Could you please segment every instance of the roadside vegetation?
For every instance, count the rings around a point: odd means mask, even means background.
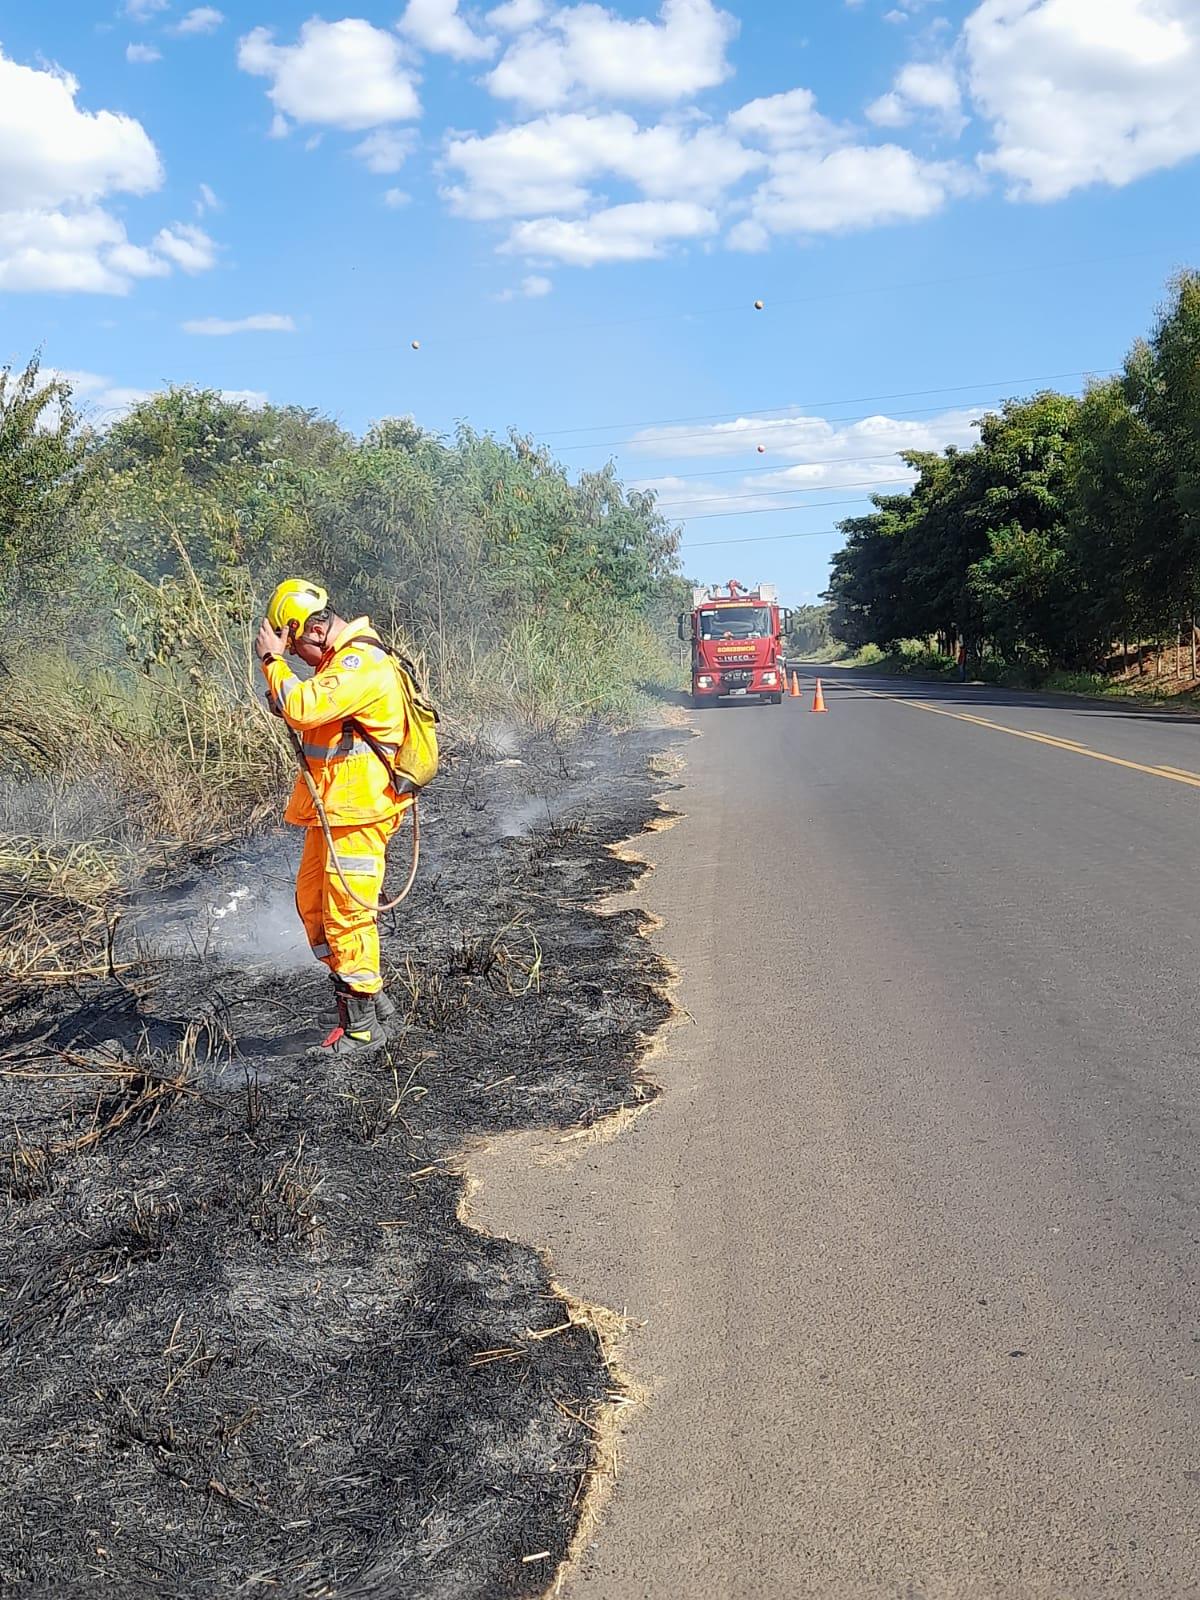
[[[918,478],[911,491],[874,496],[874,512],[842,522],[847,544],[833,559],[829,624],[833,637],[854,653],[877,649],[893,669],[952,673],[959,641],[965,643],[971,676],[1092,692],[1133,677],[1160,692],[1197,682],[1197,614],[1200,592],[1200,271],[1177,276],[1149,339],[1136,341],[1117,376],[1090,384],[1081,399],[1049,391],[1008,402],[981,421],[981,440],[973,449],[905,453]]]
[[[994,655],[975,656],[968,671],[972,679],[1012,688],[1035,688],[1042,692],[1131,699],[1145,699],[1159,703],[1166,699],[1192,702],[1192,685],[1167,679],[1169,653],[1161,656],[1163,671],[1143,677],[1119,676],[1096,672],[1033,668],[1019,664],[1013,665]],[[876,667],[882,674],[954,681],[961,677],[958,659],[923,640],[901,640],[886,649],[870,643],[853,652],[843,647],[820,659],[835,661],[847,667]]]
[[[796,607],[793,611],[787,641],[787,653],[811,661],[828,661],[841,659],[848,654],[848,647],[832,635],[832,606],[825,604]]]
[[[452,441],[434,437],[408,419],[383,420],[358,439],[314,411],[294,407],[254,409],[199,389],[173,389],[147,399],[104,432],[75,412],[68,383],[45,380],[35,360],[21,373],[0,376],[0,600],[7,618],[0,731],[9,811],[25,802],[32,815],[2,819],[11,832],[46,820],[46,797],[57,793],[56,816],[77,823],[84,813],[121,839],[203,842],[216,831],[242,827],[276,797],[286,768],[283,747],[265,712],[249,645],[266,595],[279,575],[296,571],[324,582],[348,617],[366,612],[421,663],[452,731],[500,718],[529,728],[568,730],[595,718],[630,721],[637,715],[640,687],[669,677],[677,533],[655,510],[652,496],[625,492],[609,468],[571,480],[552,458],[516,434],[502,440],[461,427]],[[69,796],[93,789],[105,798],[101,817]]]

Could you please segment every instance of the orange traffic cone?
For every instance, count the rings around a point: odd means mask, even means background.
[[[793,671],[791,676],[790,697],[800,697],[801,692],[798,681],[797,673]]]
[[[810,710],[815,713],[824,713],[828,710],[825,704],[820,678],[816,682],[813,705]]]

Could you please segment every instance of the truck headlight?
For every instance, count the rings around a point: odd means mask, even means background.
[[[704,675],[700,675],[697,679],[697,687],[705,689],[713,687],[713,680],[710,676]]]

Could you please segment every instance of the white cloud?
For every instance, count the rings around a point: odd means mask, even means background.
[[[491,297],[498,302],[505,303],[520,298],[533,299],[545,297],[551,293],[554,287],[551,279],[541,275],[532,274],[525,277],[517,288],[506,288]]]
[[[126,294],[137,280],[170,272],[172,255],[158,240],[150,250],[129,240],[124,223],[101,204],[114,194],[144,195],[160,186],[163,174],[157,151],[139,122],[121,114],[80,110],[76,102],[79,87],[76,79],[54,67],[28,68],[0,55],[0,291]]]
[[[383,204],[390,209],[400,209],[411,202],[411,195],[397,187],[387,189],[383,196]]]
[[[658,255],[671,239],[707,237],[713,217],[727,226],[730,249],[764,251],[775,235],[829,233],[922,219],[936,213],[950,197],[978,188],[978,177],[958,164],[923,160],[901,145],[852,143],[852,133],[819,114],[812,91],[800,88],[749,102],[731,113],[723,126],[682,115],[644,127],[625,110],[554,112],[487,135],[454,135],[447,144],[443,165],[452,178],[441,192],[456,213],[475,221],[526,219],[511,230],[503,249],[579,264]],[[898,79],[913,103],[948,118],[959,94],[952,73],[921,64]],[[757,189],[739,200],[737,186],[751,174],[760,173]],[[688,219],[681,230],[657,232],[656,221]],[[617,183],[636,191],[630,204],[611,191]]]
[[[98,398],[98,403],[102,408],[102,417],[105,422],[112,422],[146,400],[151,399],[152,391],[132,386],[114,385],[103,390]]]
[[[268,404],[269,398],[267,392],[247,389],[223,389],[219,391],[223,399],[232,404],[241,404],[252,410],[260,410]]]
[[[99,207],[63,211],[0,211],[0,291],[66,291],[115,294],[127,292],[131,282],[128,272],[110,261],[112,251],[128,243],[122,223]]]
[[[233,335],[245,332],[275,332],[292,333],[297,331],[295,322],[290,315],[271,313],[262,313],[231,320],[214,317],[184,321],[181,325],[182,331],[195,335],[218,337]]]
[[[479,38],[458,13],[459,0],[409,0],[398,27],[401,32],[424,50],[448,55],[459,60],[480,60],[495,54],[495,40]]]
[[[190,36],[210,34],[216,31],[225,21],[224,14],[212,6],[202,6],[191,9],[178,23],[174,31],[181,36]]]
[[[126,0],[124,8],[124,15],[137,22],[144,22],[161,12],[169,8],[170,0]]]
[[[983,0],[963,26],[972,97],[992,122],[996,148],[982,160],[985,170],[996,171],[1009,181],[1011,197],[1039,201],[1056,200],[1083,186],[1099,183],[1121,186],[1155,170],[1172,167],[1200,152],[1200,7],[1192,0],[1073,0]]]
[[[731,228],[726,241],[730,248],[738,251],[750,253],[760,253],[770,248],[771,234],[763,224],[751,219],[743,219]]]
[[[116,272],[135,278],[169,276],[171,269],[170,263],[161,256],[146,248],[129,243],[121,243],[109,250],[106,257],[107,265]]]
[[[759,480],[754,478],[721,482],[666,475],[635,486],[655,492],[660,512],[673,521],[727,515],[790,510],[819,512],[824,505],[837,505],[837,516],[843,516],[848,503],[868,499],[872,492],[898,493],[917,480],[900,462],[852,469],[857,474],[840,485],[835,482],[817,484],[785,482],[783,473]]]
[[[154,247],[159,254],[166,257],[188,274],[194,274],[211,269],[215,265],[216,247],[212,239],[200,228],[190,224],[175,223],[159,231],[154,240]]]
[[[92,202],[113,191],[144,194],[160,186],[163,172],[154,146],[139,122],[127,116],[105,111],[94,113],[81,110],[74,104],[79,86],[75,78],[53,67],[41,69],[25,67],[0,55],[0,210],[21,207],[53,207],[69,203]]]
[[[949,61],[911,63],[899,72],[896,88],[914,106],[950,116],[960,111],[961,97],[956,73]]]
[[[42,366],[38,374],[43,386],[62,379],[70,385],[75,408],[85,420],[99,426],[110,425],[136,406],[151,398],[155,391],[143,388],[114,383],[109,377],[83,370],[71,370]],[[242,389],[220,389],[219,393],[224,400],[258,410],[268,403],[269,397],[265,391]]]
[[[939,211],[950,194],[963,192],[968,183],[963,172],[947,163],[924,162],[907,149],[892,144],[880,146],[848,146],[827,152],[785,151],[775,156],[769,176],[752,197],[749,216],[729,241],[737,248],[761,248],[764,234],[814,234],[846,231],[921,219]]]
[[[728,125],[737,134],[751,140],[759,141],[772,148],[789,148],[836,143],[842,136],[836,126],[818,113],[814,93],[804,87],[751,101],[730,115]]]
[[[168,276],[174,265],[191,274],[208,270],[215,263],[215,244],[200,230],[178,223],[158,232],[150,249],[130,243],[123,224],[100,206],[57,210],[0,211],[0,291],[97,293],[119,295],[127,293],[135,279]]]
[[[519,32],[534,25],[545,17],[547,8],[544,0],[504,0],[506,2],[487,12],[486,21],[490,26],[506,32]]]
[[[485,137],[467,136],[450,140],[445,163],[462,174],[465,181],[443,191],[458,214],[479,220],[581,211],[594,202],[588,183],[608,175],[630,183],[651,199],[712,201],[764,160],[720,128],[664,124],[642,129],[630,115],[616,111],[600,114],[571,113],[544,117]]]
[[[948,61],[910,63],[897,75],[893,88],[866,108],[866,116],[879,126],[900,127],[910,123],[916,114],[923,112],[937,117],[947,132],[956,137],[967,124],[962,114],[961,94],[955,69]]]
[[[516,40],[487,77],[487,87],[499,98],[514,100],[533,110],[549,110],[565,104],[572,96],[667,103],[682,100],[723,81],[730,71],[725,52],[737,29],[737,22],[709,0],[663,0],[657,24],[645,19],[626,20],[594,3],[561,7]]]
[[[654,489],[670,517],[780,508],[799,495],[843,490],[866,499],[874,489],[901,488],[917,476],[898,458],[901,450],[940,451],[950,446],[968,448],[977,441],[976,411],[953,409],[921,421],[877,415],[847,422],[795,411],[772,419],[745,417],[699,429],[693,425],[643,430],[632,443],[635,451],[664,458],[757,458],[757,446],[764,445],[769,461],[781,463],[778,470],[755,469],[723,481],[667,475],[637,481],[636,487]]]
[[[714,212],[694,203],[682,201],[644,202],[615,206],[576,221],[552,217],[517,223],[503,247],[506,252],[548,258],[579,266],[589,266],[603,262],[630,261],[661,257],[672,242],[712,235],[720,225]]]
[[[127,61],[133,64],[150,64],[161,60],[161,52],[153,46],[139,43],[131,43],[126,47],[125,56]]]
[[[348,18],[331,24],[314,17],[301,26],[297,44],[277,45],[269,28],[257,27],[239,41],[238,64],[246,72],[272,79],[267,95],[276,109],[277,121],[290,116],[295,121],[329,125],[351,131],[362,130],[416,117],[421,112],[412,72],[405,63],[401,43],[391,34],[360,19]]]
[[[219,211],[223,209],[222,203],[209,185],[202,182],[199,186],[199,195],[196,203],[196,211],[198,215],[203,215],[209,211]]]
[[[43,386],[61,380],[70,385],[74,407],[85,421],[101,425],[110,423],[150,396],[150,390],[114,384],[110,378],[86,371],[57,369],[43,366],[38,373]]]
[[[912,110],[896,91],[889,91],[866,106],[866,117],[877,126],[892,128],[905,127],[912,119]]]
[[[483,137],[473,135],[449,140],[446,153],[447,166],[462,173],[466,182],[443,192],[458,213],[476,220],[584,209],[590,197],[585,181],[604,169],[613,144],[636,129],[636,123],[619,112],[594,116],[576,114],[539,119]]]
[[[409,130],[399,131],[380,129],[367,136],[353,148],[353,153],[363,161],[371,172],[378,174],[392,174],[399,171],[416,143],[415,135]]]

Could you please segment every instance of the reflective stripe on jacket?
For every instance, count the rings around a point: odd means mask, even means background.
[[[331,826],[352,826],[400,814],[412,802],[394,794],[386,767],[367,741],[344,724],[351,718],[391,756],[397,753],[406,735],[405,699],[389,654],[375,642],[379,638],[365,616],[346,625],[334,646],[326,652],[311,679],[300,681],[285,660],[277,659],[263,666],[270,694],[287,723],[300,732],[307,764]],[[284,814],[286,822],[312,827],[318,820],[306,785],[299,776]]]

